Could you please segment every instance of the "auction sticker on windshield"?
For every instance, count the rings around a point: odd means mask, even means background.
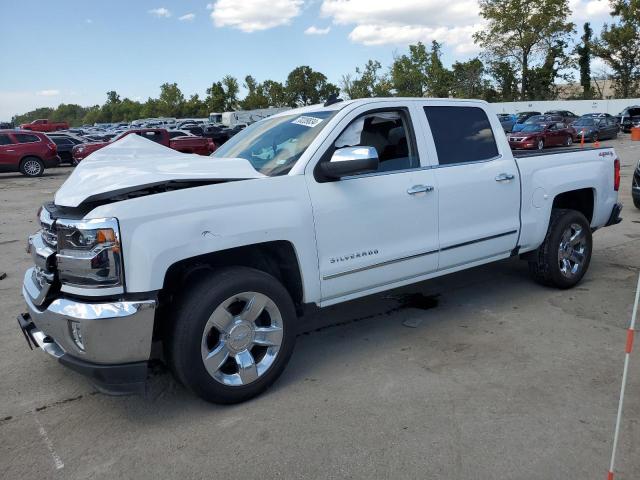
[[[316,126],[323,121],[323,119],[314,117],[306,116],[301,116],[290,123],[300,125],[306,126],[311,128]]]

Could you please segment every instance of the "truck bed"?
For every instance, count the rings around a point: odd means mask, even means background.
[[[591,146],[587,147],[573,147],[569,148],[565,147],[559,147],[551,149],[539,150],[513,150],[512,153],[515,158],[522,158],[552,155],[571,153],[578,152],[586,152],[594,150],[604,150],[612,148],[606,146],[596,147]]]

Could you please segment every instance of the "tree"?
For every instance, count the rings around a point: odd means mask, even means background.
[[[434,40],[429,53],[429,59],[427,63],[425,75],[425,82],[427,94],[431,97],[448,98],[450,93],[452,81],[452,72],[444,67],[441,60],[442,52],[441,54],[442,45]]]
[[[543,63],[540,66],[530,69],[528,77],[529,92],[529,97],[539,100],[551,100],[557,98],[559,89],[556,80],[559,78],[568,83],[571,79],[570,73],[559,73],[566,70],[573,65],[573,60],[565,54],[567,45],[563,40],[558,40],[555,45],[549,46]]]
[[[188,117],[208,117],[209,113],[207,110],[206,104],[200,98],[198,94],[194,94],[184,103],[183,110],[183,114]]]
[[[236,109],[238,105],[238,98],[239,86],[237,81],[234,77],[227,75],[221,81],[215,82],[206,91],[207,95],[205,102],[210,112],[219,112],[232,111]]]
[[[267,101],[268,106],[273,107],[284,107],[288,105],[287,93],[285,87],[282,83],[276,81],[270,80],[266,80],[262,85],[263,93]]]
[[[244,86],[248,92],[244,99],[240,103],[241,109],[246,110],[265,108],[269,107],[269,100],[265,95],[263,85],[258,83],[251,75],[246,75]]]
[[[576,47],[576,52],[578,55],[578,63],[580,71],[580,83],[583,89],[583,99],[591,99],[593,95],[591,87],[591,68],[590,68],[592,48],[592,39],[593,31],[590,26],[589,22],[586,22],[583,27],[582,44]]]
[[[519,80],[516,72],[511,63],[506,61],[497,61],[491,63],[489,67],[489,73],[497,90],[497,95],[494,99],[495,101],[512,102],[517,100],[520,94],[518,87]]]
[[[341,92],[337,86],[329,82],[324,74],[314,71],[310,66],[300,66],[291,71],[288,76],[285,86],[286,95],[288,96],[289,105],[293,107],[298,106],[310,105],[323,102],[332,95],[337,95]]]
[[[232,111],[237,109],[238,105],[238,101],[239,85],[237,79],[227,74],[222,80],[222,84],[225,91],[225,107],[224,111]]]
[[[474,39],[485,51],[485,57],[494,62],[507,62],[518,67],[520,75],[520,96],[522,100],[530,98],[529,85],[530,69],[537,59],[548,59],[548,50],[550,45],[556,45],[560,42],[567,42],[574,31],[574,24],[568,21],[570,11],[567,0],[540,0],[536,2],[528,2],[521,0],[480,0],[480,14],[487,22],[486,28],[474,34]]]
[[[595,42],[594,49],[596,55],[601,58],[611,69],[615,87],[616,95],[621,98],[629,98],[638,94],[640,79],[640,2],[636,0],[614,0],[611,4],[613,9],[612,14],[618,21],[611,25],[604,25],[599,39]]]
[[[354,78],[349,74],[343,76],[342,81],[342,89],[347,96],[351,99],[362,98],[390,96],[392,87],[391,83],[387,75],[378,73],[382,67],[379,61],[375,60],[369,60],[361,71],[360,67],[356,67],[356,77]]]
[[[404,55],[395,58],[391,68],[391,83],[397,96],[423,97],[426,93],[426,80],[427,70],[429,63],[429,55],[425,46],[420,41],[415,45],[409,45],[409,55]]]
[[[184,107],[185,100],[184,96],[176,83],[165,83],[160,86],[159,107],[160,115],[167,117],[178,117],[182,116],[182,111]]]
[[[451,92],[454,97],[461,98],[483,98],[488,87],[488,82],[484,79],[485,73],[485,68],[481,60],[477,57],[465,62],[457,62],[452,65],[452,73]]]

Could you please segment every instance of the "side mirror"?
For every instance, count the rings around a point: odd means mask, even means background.
[[[377,151],[374,147],[364,146],[358,146],[356,147],[346,147],[335,150],[330,161],[319,163],[319,171],[325,178],[332,179],[339,179],[343,177],[357,174],[376,171],[379,166],[379,160]]]

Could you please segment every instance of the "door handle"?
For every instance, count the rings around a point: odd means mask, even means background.
[[[515,177],[516,176],[512,174],[502,173],[495,177],[495,181],[499,182],[503,182],[513,180]]]
[[[419,193],[423,193],[430,192],[434,190],[434,186],[420,185],[415,185],[408,189],[407,190],[407,194],[412,195],[418,194]]]
[[[8,149],[8,150],[5,151],[7,152],[14,152],[16,151],[12,149]]]

